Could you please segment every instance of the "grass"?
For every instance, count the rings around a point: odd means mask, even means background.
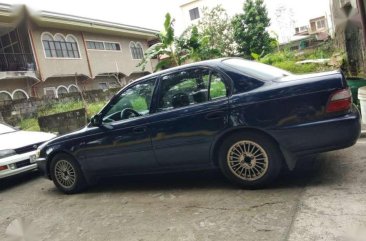
[[[100,112],[102,108],[106,105],[107,102],[103,101],[98,101],[100,102],[88,103],[87,106],[87,110],[88,118],[90,118],[94,115]]]
[[[38,110],[38,116],[46,116],[59,113],[66,112],[74,110],[83,108],[84,107],[82,102],[80,101],[76,102],[71,102],[63,103],[59,103],[49,106],[44,107]]]
[[[326,71],[335,69],[334,67],[323,64],[308,63],[306,64],[296,64],[296,62],[305,60],[331,58],[335,52],[332,42],[328,42],[320,46],[315,49],[306,49],[300,52],[296,51],[283,50],[269,54],[260,59],[259,61],[266,64],[272,65],[296,74],[301,74],[319,72]]]
[[[37,118],[26,118],[28,119],[23,119],[20,123],[19,125],[22,130],[29,131],[40,131],[40,127],[39,127]]]

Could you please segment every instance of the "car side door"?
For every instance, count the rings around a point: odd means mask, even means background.
[[[150,113],[150,106],[156,80],[155,78],[143,81],[129,87],[113,98],[100,114],[103,121],[100,127],[91,127],[96,129],[93,136],[89,136],[82,151],[86,157],[89,170],[96,172],[124,172],[134,170],[141,170],[155,168],[157,164],[151,143],[150,134],[150,129],[148,124],[148,120]]]
[[[157,160],[161,166],[167,167],[197,165],[206,165],[210,160],[210,149],[216,135],[226,128],[228,124],[228,114],[229,104],[228,100],[229,88],[228,80],[223,77],[219,72],[206,68],[194,68],[176,72],[162,76],[159,83],[155,112],[150,120],[152,142]]]

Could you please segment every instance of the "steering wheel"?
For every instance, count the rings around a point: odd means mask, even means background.
[[[130,118],[131,116],[132,115],[134,116],[132,117],[136,117],[141,116],[141,114],[134,110],[130,108],[125,108],[125,109],[121,111],[121,120]]]

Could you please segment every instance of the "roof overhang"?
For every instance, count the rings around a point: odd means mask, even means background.
[[[119,35],[126,36],[143,38],[148,40],[156,38],[158,31],[156,30],[133,26],[99,20],[57,13],[44,11],[34,12],[36,13],[31,14],[31,18],[38,26],[43,27],[48,27],[80,31],[112,35]]]
[[[155,39],[159,31],[151,29],[129,25],[82,17],[77,16],[46,11],[34,11],[28,8],[24,5],[16,5],[0,4],[0,28],[14,28],[20,20],[22,20],[25,15],[29,16],[32,21],[37,25],[41,27],[48,27],[87,32],[97,33],[111,35],[119,35],[140,38],[150,40]]]

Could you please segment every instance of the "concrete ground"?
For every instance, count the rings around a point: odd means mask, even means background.
[[[83,194],[66,196],[57,191],[53,183],[34,174],[27,175],[21,178],[7,180],[0,184],[0,240],[5,241],[11,240],[4,234],[7,227],[14,219],[23,218],[32,224],[33,229],[38,236],[37,241],[86,240],[106,241],[115,240],[170,240],[272,240],[335,240],[346,241],[355,240],[349,236],[366,229],[366,139],[361,139],[354,147],[347,149],[306,158],[300,162],[295,171],[291,173],[284,173],[280,179],[269,188],[264,190],[240,190],[228,183],[219,172],[188,173],[154,176],[115,178],[103,181]]]

